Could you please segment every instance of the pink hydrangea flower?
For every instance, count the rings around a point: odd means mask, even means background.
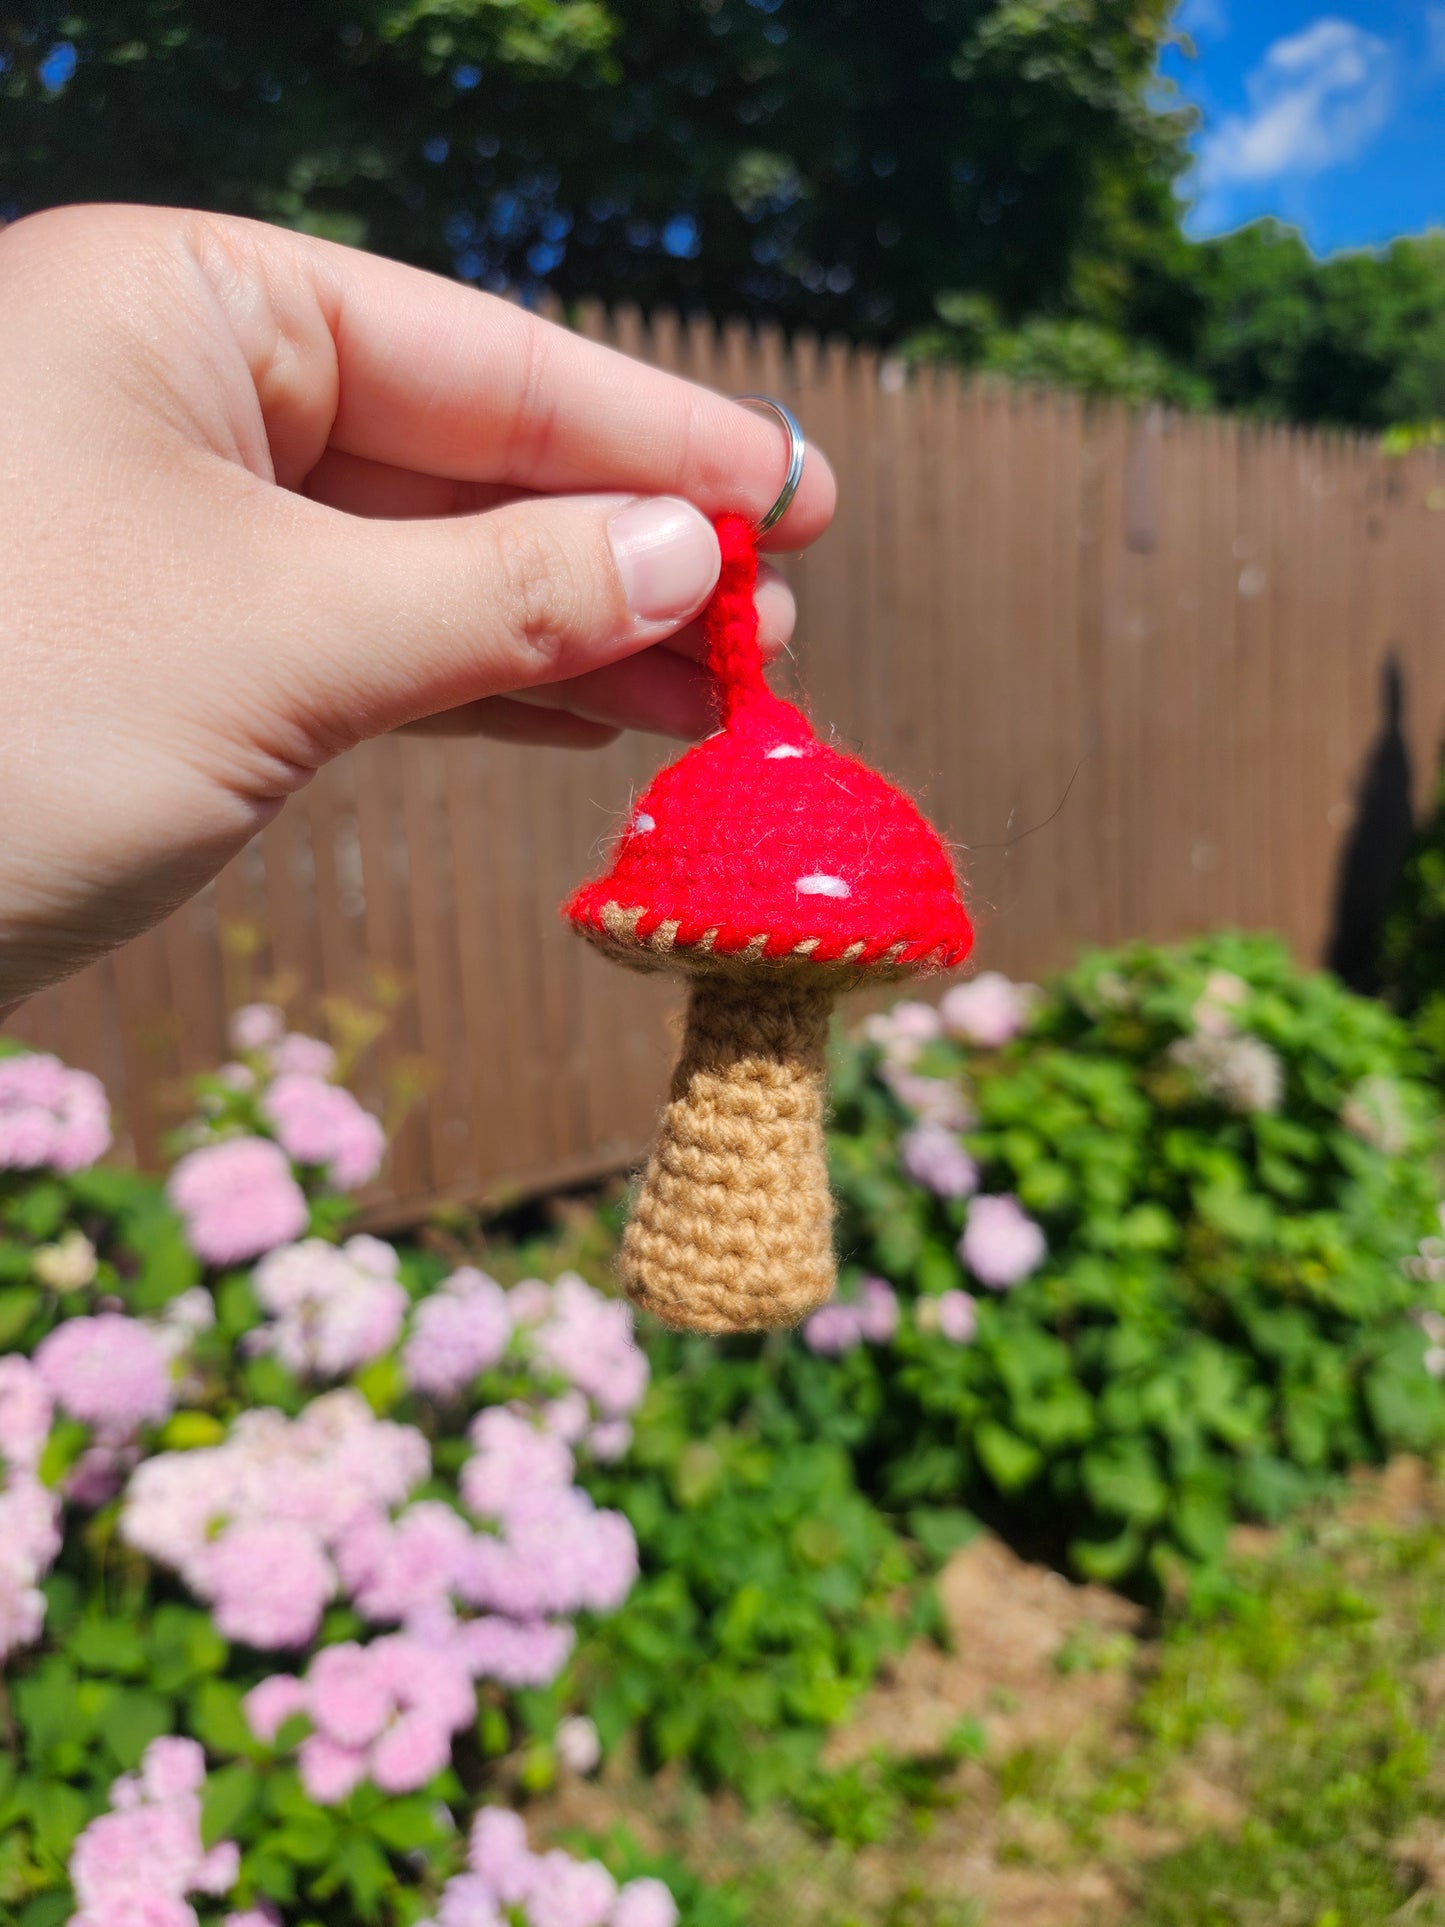
[[[47,1601],[38,1586],[61,1549],[60,1506],[56,1496],[40,1483],[34,1468],[40,1452],[32,1431],[37,1417],[33,1387],[11,1372],[9,1430],[17,1446],[16,1456],[11,1457],[0,1440],[0,1661],[9,1652],[38,1638],[44,1622]],[[0,1421],[6,1417],[0,1405]]]
[[[145,1796],[154,1801],[164,1801],[201,1790],[205,1778],[205,1761],[203,1749],[196,1741],[182,1737],[162,1736],[151,1743],[143,1756],[140,1779]]]
[[[70,1917],[68,1927],[197,1927],[198,1919],[194,1909],[181,1898],[169,1894],[142,1892],[109,1897],[103,1909],[83,1909]]]
[[[976,1165],[954,1132],[932,1123],[921,1123],[903,1134],[899,1147],[900,1164],[908,1178],[944,1199],[968,1197],[977,1189],[979,1173]]]
[[[289,1157],[297,1164],[324,1168],[330,1185],[341,1191],[357,1189],[375,1176],[385,1154],[385,1136],[379,1121],[344,1088],[304,1072],[292,1071],[276,1077],[261,1101],[261,1112]]]
[[[488,1679],[513,1690],[548,1687],[559,1677],[575,1646],[575,1633],[570,1625],[545,1620],[519,1621],[490,1613],[459,1624],[456,1635],[457,1645],[473,1678]]]
[[[325,1080],[333,1077],[336,1067],[336,1052],[324,1041],[302,1033],[291,1033],[281,1038],[268,1052],[269,1067],[274,1078],[296,1075]]]
[[[475,1717],[475,1695],[470,1674],[456,1650],[395,1633],[364,1646],[348,1643],[321,1649],[303,1682],[304,1708],[315,1729],[298,1748],[298,1766],[309,1795],[322,1804],[334,1804],[364,1778],[390,1793],[412,1791],[426,1784],[449,1763],[452,1735]],[[275,1712],[290,1702],[284,1695],[262,1704],[254,1691],[247,1701],[247,1716],[268,1726]]]
[[[380,1512],[361,1513],[338,1542],[334,1552],[340,1576],[358,1611],[373,1621],[403,1621],[449,1596],[472,1536],[465,1522],[441,1501],[424,1501],[412,1506],[393,1522]]]
[[[602,1757],[600,1740],[595,1723],[585,1716],[572,1716],[558,1723],[554,1742],[558,1760],[567,1771],[584,1776],[594,1772],[600,1763]]]
[[[252,1282],[260,1303],[274,1320],[266,1334],[270,1348],[290,1370],[302,1376],[340,1377],[388,1350],[399,1334],[409,1299],[398,1277],[399,1257],[392,1245],[361,1234],[339,1248],[316,1238],[272,1250],[255,1269]]]
[[[613,1463],[625,1457],[632,1444],[633,1428],[627,1420],[608,1420],[590,1427],[582,1442],[587,1455],[599,1463]]]
[[[484,1807],[475,1818],[470,1839],[470,1872],[453,1879],[444,1890],[438,1908],[438,1927],[491,1927],[516,1909],[531,1927],[676,1927],[678,1912],[671,1895],[662,1882],[646,1877],[619,1887],[599,1861],[581,1861],[559,1850],[537,1855],[530,1850],[520,1816],[495,1807]]]
[[[53,1416],[52,1398],[43,1378],[30,1359],[18,1354],[0,1355],[0,1460],[12,1470],[35,1470],[50,1430]]]
[[[458,1485],[466,1509],[481,1518],[501,1518],[522,1494],[534,1488],[563,1488],[570,1485],[575,1467],[572,1451],[560,1437],[539,1428],[532,1416],[501,1406],[486,1408],[473,1422],[468,1435],[476,1453],[463,1466]]]
[[[942,1029],[938,1011],[931,1005],[916,1000],[902,1000],[885,1012],[875,1013],[864,1021],[864,1035],[880,1050],[887,1063],[905,1070],[916,1061],[924,1046],[940,1037]]]
[[[196,1917],[184,1897],[191,1893],[223,1895],[235,1884],[239,1871],[239,1848],[227,1840],[205,1850],[200,1829],[204,1756],[195,1741],[164,1737],[148,1747],[137,1774],[123,1776],[112,1786],[112,1809],[91,1821],[76,1838],[68,1870],[80,1911],[72,1920],[92,1922],[97,1927],[170,1927],[173,1922],[193,1927]]]
[[[818,1356],[839,1357],[854,1349],[864,1341],[855,1306],[844,1302],[833,1301],[821,1307],[805,1321],[802,1330],[803,1341]]]
[[[109,1312],[66,1320],[48,1333],[34,1352],[35,1367],[54,1400],[69,1416],[120,1438],[130,1437],[144,1424],[162,1422],[173,1408],[174,1391],[168,1350],[148,1324],[121,1314]]]
[[[514,1325],[519,1329],[538,1326],[548,1317],[552,1306],[552,1287],[540,1279],[530,1278],[521,1281],[508,1291],[508,1309]]]
[[[859,1284],[857,1296],[852,1300],[835,1299],[813,1314],[803,1325],[802,1336],[809,1349],[821,1356],[840,1357],[863,1343],[884,1344],[890,1342],[897,1332],[900,1316],[897,1296],[884,1279],[866,1276]]]
[[[902,1109],[909,1112],[921,1122],[952,1132],[966,1130],[976,1122],[976,1117],[960,1088],[947,1080],[893,1067],[886,1063],[880,1069],[880,1077]]]
[[[617,1897],[617,1884],[602,1864],[596,1860],[580,1861],[559,1849],[537,1857],[526,1901],[530,1927],[606,1927]]]
[[[211,1603],[217,1628],[227,1637],[264,1649],[293,1648],[307,1643],[317,1631],[323,1610],[335,1590],[335,1573],[316,1537],[301,1525],[282,1519],[255,1519],[231,1525],[190,1560],[186,1574],[194,1590]]]
[[[342,1800],[366,1777],[367,1755],[365,1748],[344,1746],[325,1733],[312,1733],[302,1741],[296,1756],[304,1788],[311,1799],[320,1805],[332,1805]]]
[[[932,1328],[952,1343],[963,1345],[972,1342],[977,1330],[977,1304],[972,1295],[960,1289],[949,1289],[935,1298],[921,1301],[919,1307],[919,1322],[925,1329]],[[925,1324],[925,1311],[931,1315]]]
[[[462,1874],[449,1881],[440,1896],[436,1922],[421,1922],[418,1927],[508,1927],[508,1923],[498,1911],[489,1886],[481,1877],[474,1874]]]
[[[1001,973],[989,971],[950,989],[940,1001],[939,1014],[949,1035],[982,1048],[999,1048],[1026,1028],[1038,992],[1030,985],[1016,985]]]
[[[451,1274],[438,1291],[418,1303],[402,1353],[403,1368],[413,1389],[433,1398],[451,1398],[461,1393],[478,1374],[500,1362],[513,1333],[507,1293],[496,1282],[475,1268],[465,1267]]]
[[[521,1620],[586,1611],[600,1614],[615,1611],[629,1593],[638,1573],[636,1541],[629,1523],[621,1514],[595,1508],[588,1496],[573,1486],[523,1488],[507,1506],[498,1536],[477,1535],[470,1544],[458,1577],[458,1592],[470,1605]]]
[[[430,1471],[430,1453],[425,1438],[413,1428],[377,1419],[361,1395],[348,1387],[313,1399],[295,1420],[265,1406],[242,1412],[222,1445],[154,1456],[140,1464],[127,1486],[120,1531],[129,1544],[186,1575],[224,1526],[244,1520],[287,1521],[301,1526],[324,1548],[334,1547],[360,1513],[398,1506]]]
[[[279,1674],[264,1679],[246,1695],[243,1706],[246,1719],[256,1737],[268,1745],[275,1741],[278,1730],[291,1719],[307,1711],[309,1700],[308,1688],[302,1680],[293,1675]]]
[[[545,1319],[535,1328],[531,1340],[531,1355],[541,1370],[553,1372],[588,1397],[605,1418],[627,1417],[637,1409],[646,1391],[649,1374],[647,1358],[634,1341],[630,1306],[594,1290],[577,1274],[564,1271],[553,1286]]]
[[[1013,1195],[978,1195],[970,1202],[966,1225],[957,1249],[969,1271],[990,1289],[1001,1291],[1012,1288],[1037,1271],[1047,1258],[1047,1243],[1041,1227],[1025,1213]]]
[[[34,1642],[43,1630],[47,1599],[28,1573],[23,1579],[14,1569],[16,1561],[8,1555],[0,1559],[0,1661],[10,1652]]]
[[[206,1263],[222,1266],[253,1258],[297,1238],[305,1230],[309,1216],[306,1199],[281,1148],[265,1138],[241,1137],[206,1145],[183,1156],[170,1175],[166,1195],[183,1220],[193,1249]]]
[[[679,1911],[671,1892],[662,1881],[651,1877],[641,1877],[625,1884],[620,1890],[612,1916],[611,1927],[677,1927]]]
[[[285,1017],[281,1007],[270,1003],[254,1003],[238,1008],[230,1017],[227,1033],[232,1049],[243,1054],[257,1054],[268,1051],[281,1042],[285,1034]]]
[[[518,1814],[496,1807],[483,1807],[475,1817],[469,1839],[469,1863],[472,1871],[486,1881],[503,1906],[516,1906],[524,1901],[530,1884],[532,1861],[524,1823]]]
[[[99,1080],[88,1073],[70,1069],[50,1054],[28,1053],[0,1058],[0,1169],[50,1169],[69,1174],[86,1168],[102,1156],[111,1144],[109,1104]]]

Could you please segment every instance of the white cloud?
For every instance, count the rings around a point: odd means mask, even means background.
[[[1227,117],[1205,137],[1200,150],[1196,182],[1203,198],[1195,216],[1206,219],[1208,211],[1227,212],[1222,205],[1230,188],[1319,173],[1356,156],[1382,128],[1390,111],[1394,88],[1394,58],[1388,44],[1351,22],[1326,15],[1299,33],[1273,42],[1247,81],[1248,111]],[[1445,22],[1444,3],[1437,9]]]

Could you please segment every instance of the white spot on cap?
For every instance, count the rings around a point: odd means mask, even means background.
[[[640,812],[633,818],[632,829],[634,833],[644,833],[653,831],[656,826],[655,819],[649,814],[645,812]]]
[[[850,885],[842,878],[824,874],[812,874],[797,879],[795,887],[798,894],[808,896],[820,896],[840,899],[849,897],[851,893]]]
[[[791,758],[802,758],[806,752],[800,747],[785,743],[778,745],[766,752],[765,760],[777,760]]]

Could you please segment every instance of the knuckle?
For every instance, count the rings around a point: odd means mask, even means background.
[[[502,625],[520,674],[542,678],[562,664],[584,623],[587,598],[582,569],[563,538],[543,517],[529,515],[497,518],[493,529],[489,572],[492,605]]]

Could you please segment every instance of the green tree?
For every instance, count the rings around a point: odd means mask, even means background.
[[[1445,232],[1401,240],[1378,252],[1352,252],[1319,261],[1297,233],[1266,220],[1200,247],[1197,258],[1202,307],[1190,359],[1226,407],[1366,428],[1383,428],[1396,421],[1428,419],[1445,413]]]
[[[113,0],[76,15],[56,0],[21,0],[0,30],[0,177],[16,211],[85,196],[183,202],[297,222],[472,280],[550,284],[560,292],[759,313],[857,334],[893,336],[929,323],[940,287],[982,291],[1012,320],[1066,302],[1079,273],[1107,284],[1117,228],[1173,224],[1171,186],[1183,163],[1187,117],[1159,106],[1153,77],[1173,0],[645,0],[247,0]]]

